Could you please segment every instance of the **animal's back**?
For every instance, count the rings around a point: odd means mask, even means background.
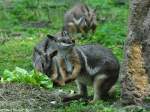
[[[97,73],[101,71],[102,72],[104,72],[108,70],[119,69],[119,63],[117,59],[114,55],[110,49],[102,47],[101,45],[96,44],[94,45],[85,45],[78,47],[77,48],[78,53],[80,54],[80,58],[82,58],[82,63],[84,67],[83,69],[85,69],[90,73],[92,74],[90,75],[95,75]]]

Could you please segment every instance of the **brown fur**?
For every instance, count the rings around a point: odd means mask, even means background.
[[[95,10],[91,9],[91,8],[84,4],[78,4],[76,5],[68,11],[66,13],[64,17],[64,25],[63,30],[65,30],[69,32],[70,33],[79,33],[84,34],[88,33],[89,30],[92,30],[92,32],[95,32],[97,24],[96,19],[96,17]]]
[[[69,60],[70,62],[73,66],[73,69],[72,74],[68,75],[66,70],[66,66],[65,61],[63,58],[61,58],[58,64],[60,65],[59,70],[60,74],[62,79],[60,80],[59,78],[59,80],[55,78],[52,78],[53,81],[57,84],[63,86],[61,85],[65,85],[65,83],[68,83],[75,80],[77,77],[80,71],[81,67],[80,60],[78,55],[75,50],[72,50],[72,51],[69,56],[68,58],[68,62]],[[51,76],[56,77],[58,76],[58,74],[54,74]],[[54,73],[56,73],[55,71]]]
[[[73,50],[69,58],[69,60],[73,66],[74,68],[72,74],[67,78],[66,78],[65,82],[67,83],[75,80],[77,77],[80,71],[81,67],[80,60],[78,55],[75,50]]]

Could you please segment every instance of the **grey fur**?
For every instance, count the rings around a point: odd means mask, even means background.
[[[67,32],[61,32],[57,33],[55,36],[47,35],[47,36],[44,40],[37,45],[36,46],[33,51],[33,57],[32,59],[33,65],[36,70],[41,72],[44,73],[50,77],[51,69],[53,66],[53,64],[56,68],[56,63],[59,68],[61,66],[58,64],[61,59],[64,59],[65,61],[66,66],[66,70],[67,72],[71,72],[72,71],[72,67],[69,61],[66,61],[68,55],[66,54],[68,54],[70,50],[69,51],[68,46],[65,46],[65,47],[60,44],[64,43],[71,46],[73,45],[69,43],[73,43],[72,42],[66,33]],[[54,51],[58,51],[56,56],[52,57],[50,57]],[[67,49],[67,50],[64,49],[68,48]],[[57,40],[57,44],[56,42]]]
[[[88,31],[92,30],[94,32],[96,28],[97,25],[96,16],[95,10],[92,9],[85,4],[81,4],[82,3],[75,5],[75,6],[65,13],[64,18],[64,25],[63,30],[64,30],[70,33],[80,33],[84,34],[89,32]],[[73,28],[73,30],[71,30],[69,29]]]
[[[111,88],[116,82],[118,78],[119,74],[120,65],[117,59],[114,55],[111,50],[103,47],[97,44],[93,45],[85,45],[77,47],[73,47],[74,52],[76,52],[77,53],[79,57],[76,58],[80,58],[81,68],[80,72],[77,77],[76,82],[77,85],[79,90],[79,94],[77,95],[83,96],[87,95],[87,85],[93,85],[94,91],[94,96],[93,100],[97,100],[98,99],[103,98],[106,96],[108,96],[108,92]],[[67,60],[69,60],[68,58]]]
[[[119,66],[118,62],[116,58],[111,51],[111,50],[108,49],[101,46],[97,44],[98,45],[84,45],[76,48],[77,51],[80,55],[81,60],[82,58],[81,62],[82,61],[81,63],[84,65],[82,65],[84,68],[84,72],[85,72],[90,75],[92,76],[93,75],[97,74],[101,72],[102,73],[109,69],[114,69],[118,67]],[[92,71],[93,69],[93,73]]]
[[[56,79],[62,79],[61,76],[60,71],[59,71],[62,66],[60,66],[59,62],[63,57],[67,63],[66,62],[65,68],[66,66],[66,71],[71,72],[75,69],[73,64],[70,61],[72,57],[70,56],[72,53],[77,55],[72,56],[74,57],[72,58],[79,58],[80,62],[81,68],[78,75],[77,74],[76,83],[77,84],[79,91],[79,95],[83,97],[87,96],[87,85],[93,85],[94,91],[94,96],[93,100],[97,100],[98,99],[103,98],[106,96],[108,96],[108,92],[111,88],[116,82],[118,78],[119,74],[120,65],[117,59],[113,54],[111,50],[103,47],[97,44],[93,45],[85,45],[76,47],[69,43],[69,44],[66,43],[62,44],[62,42],[58,41],[57,42],[57,38],[52,41],[50,38],[47,42],[47,40],[44,40],[41,45],[37,47],[40,49],[43,48],[45,49],[46,47],[42,44],[48,45],[47,48],[46,53],[47,54],[53,54],[53,52],[57,50],[59,52],[55,56],[50,58],[47,62],[43,62],[52,66],[50,66],[48,67],[51,67],[49,69],[45,70],[45,67],[43,72],[45,72],[48,74],[50,74],[50,69],[54,65],[57,71]],[[39,55],[34,55],[34,63],[42,61]],[[65,44],[69,45],[71,46],[62,46]],[[50,44],[45,44],[48,42]],[[56,67],[56,64],[57,65],[59,66]],[[69,73],[68,76],[70,75]]]

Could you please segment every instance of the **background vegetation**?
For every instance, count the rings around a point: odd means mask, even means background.
[[[36,77],[37,74],[33,71],[32,60],[32,53],[33,47],[43,39],[48,34],[54,34],[60,30],[62,26],[63,22],[63,15],[76,1],[81,1],[81,0],[32,0],[0,0],[0,74],[2,78],[1,82],[18,82],[29,83],[47,88],[51,88],[52,86],[51,82],[47,80],[47,77],[41,75],[38,77]],[[115,0],[82,0],[86,3],[90,6],[94,8],[98,5],[97,16],[98,21],[98,25],[95,35],[89,35],[88,39],[80,40],[80,44],[93,43],[98,43],[113,50],[114,54],[119,58],[120,63],[123,57],[123,48],[124,42],[127,32],[128,8],[128,2],[124,5],[120,5],[116,4]],[[119,98],[120,94],[119,84],[118,83],[116,92],[112,101],[106,102],[100,101],[93,105],[87,104],[83,102],[74,101],[68,106],[59,108],[58,111],[79,112],[79,111],[100,112],[125,112],[125,110],[120,109],[112,105]],[[72,83],[62,88],[67,91],[71,90],[75,88],[74,83]],[[146,111],[141,108],[136,108],[130,111],[134,112],[140,111],[138,112]]]
[[[2,74],[3,70],[7,68],[13,70],[17,66],[30,70],[33,69],[31,59],[33,46],[34,46],[44,38],[46,34],[54,34],[60,30],[62,26],[63,22],[63,18],[64,12],[70,8],[74,4],[74,0],[37,0],[1,0],[0,7],[0,44],[1,42],[0,49],[0,73]],[[98,27],[96,33],[90,38],[81,42],[88,43],[97,42],[107,47],[111,48],[120,60],[122,57],[122,47],[124,42],[124,38],[126,37],[127,28],[127,24],[128,6],[126,5],[121,6],[114,3],[113,0],[83,0],[87,3],[94,8],[98,5],[98,12],[97,10],[98,18]]]

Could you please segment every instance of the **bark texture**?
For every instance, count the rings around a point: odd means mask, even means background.
[[[125,54],[124,59],[125,57],[122,67],[121,74],[122,96],[122,100],[124,104],[135,104],[140,105],[143,103],[143,99],[147,96],[149,92],[150,72],[150,0],[130,0],[130,11],[129,20],[128,37],[126,41],[125,46],[124,52]]]

